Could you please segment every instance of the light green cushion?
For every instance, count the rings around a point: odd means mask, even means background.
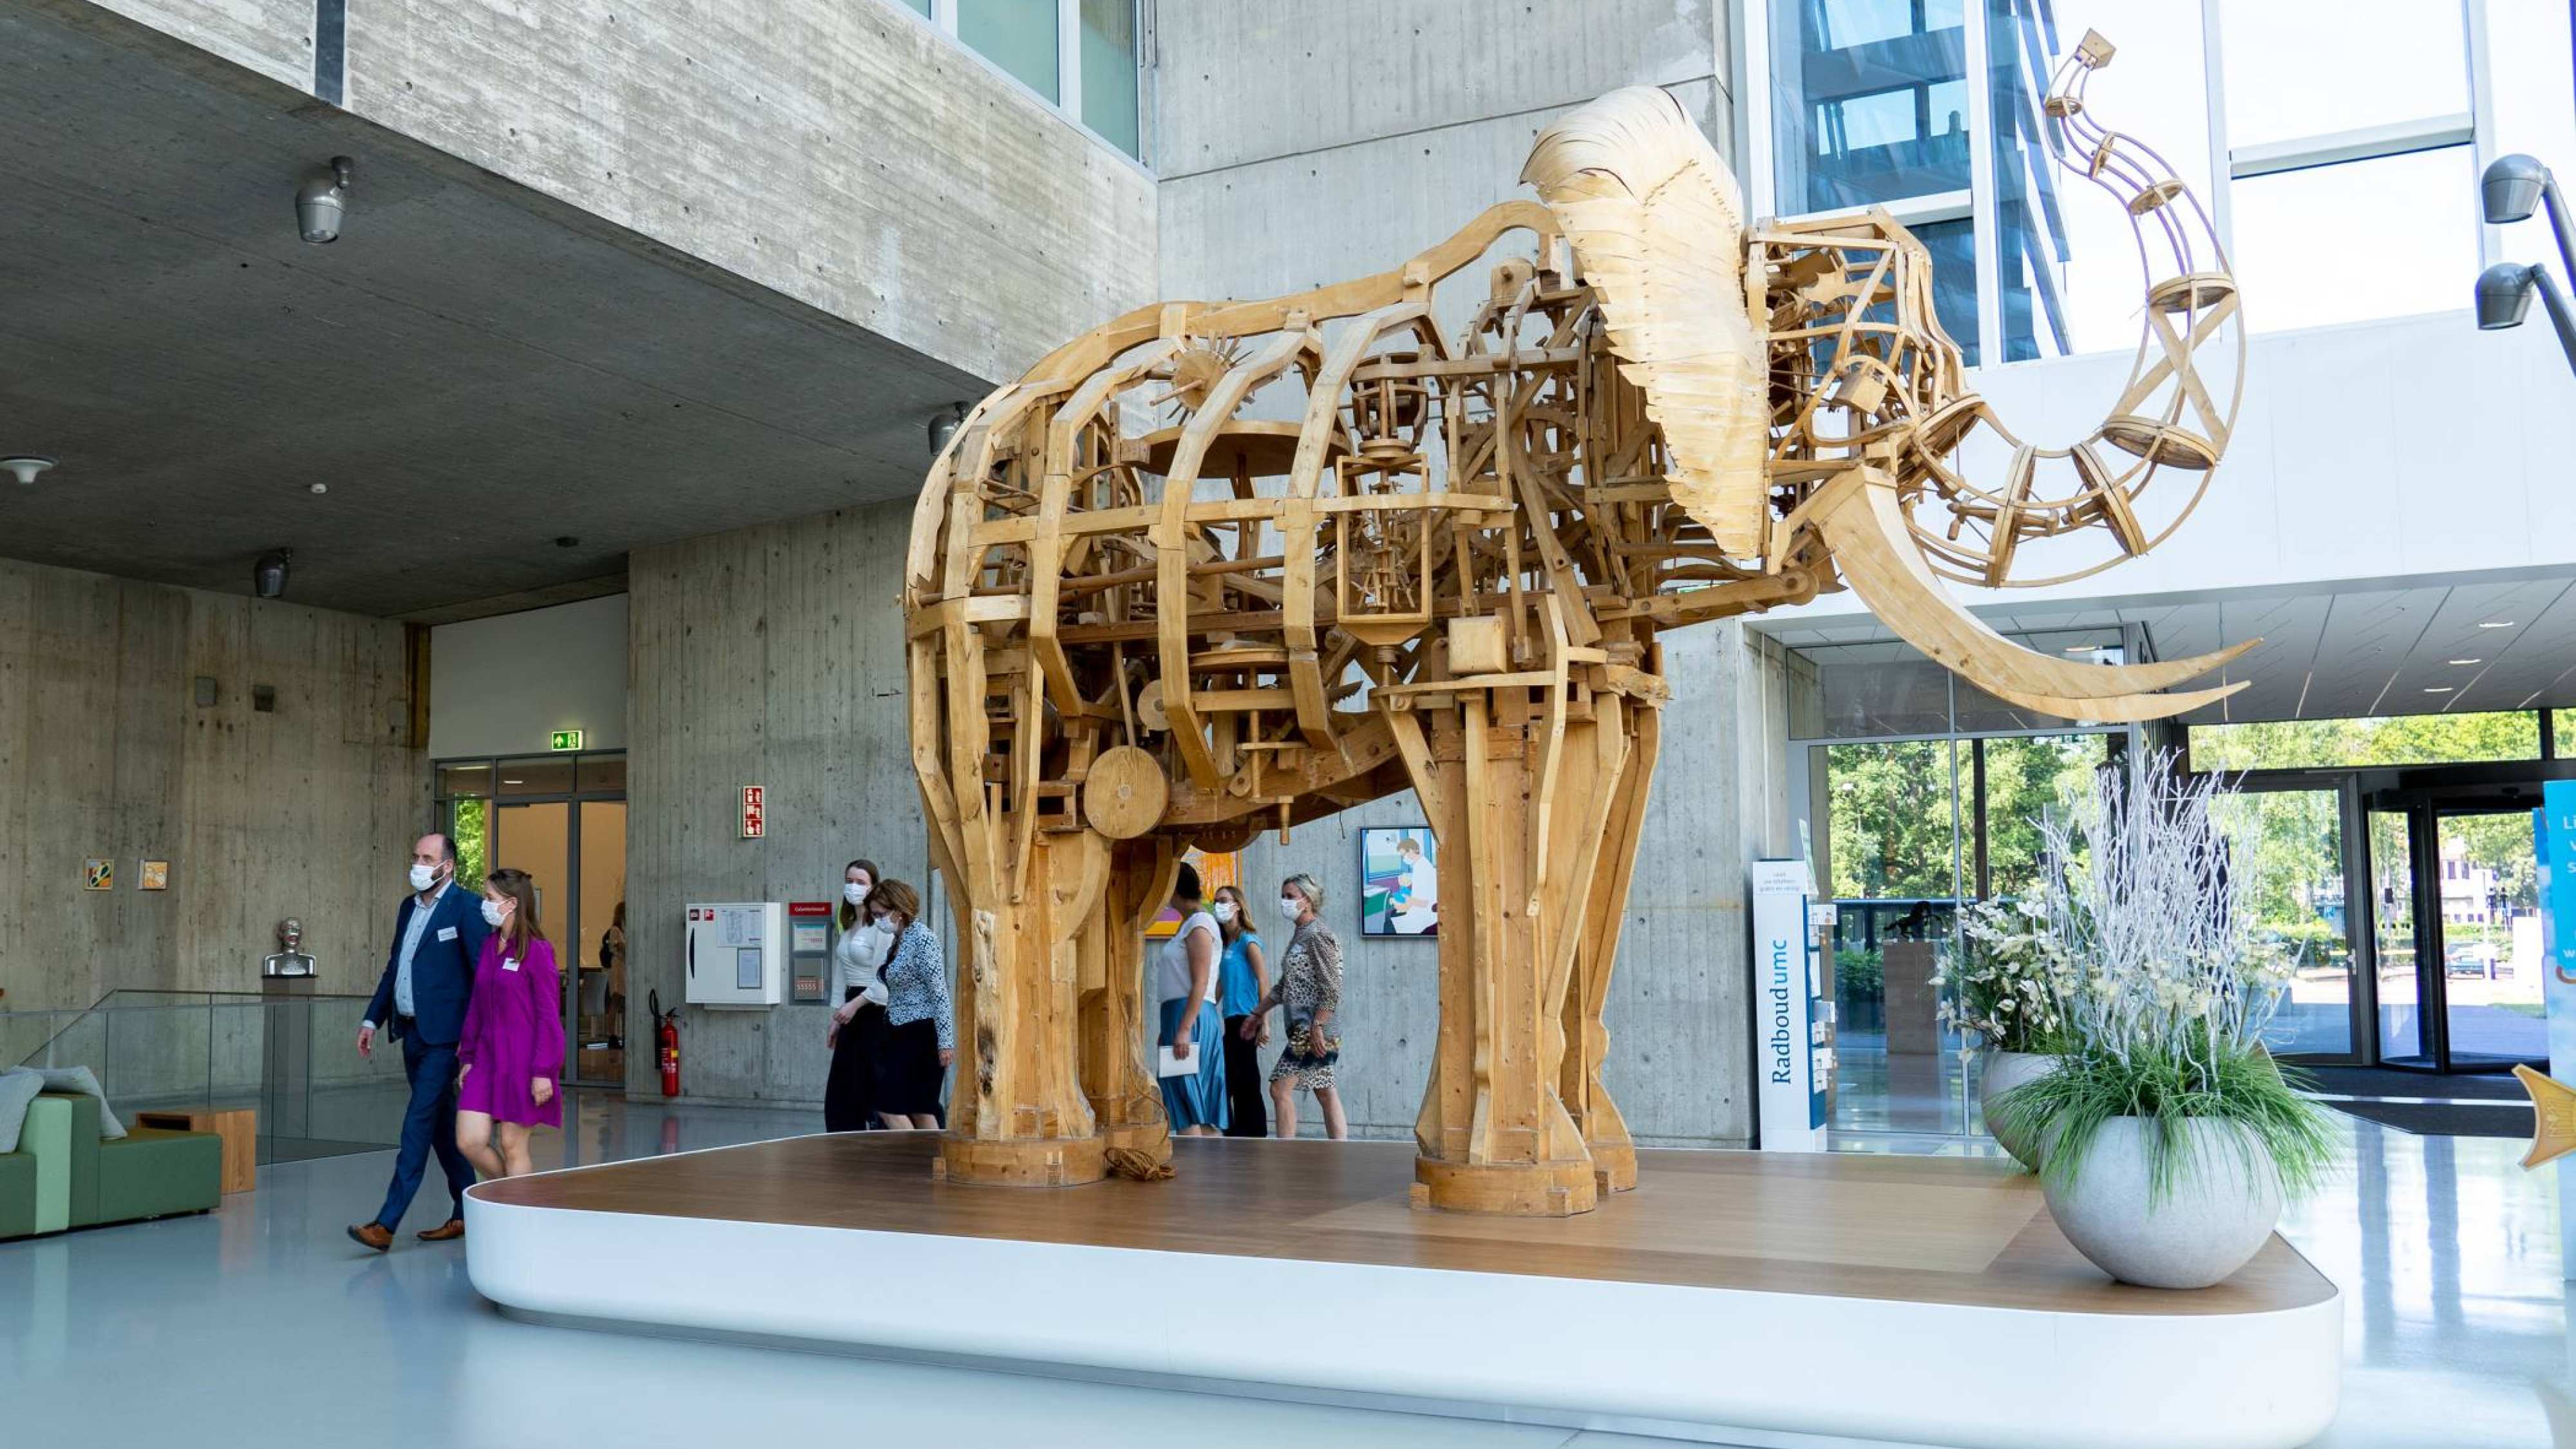
[[[76,1113],[74,1099],[48,1095],[39,1097],[30,1105],[22,1127],[20,1151],[33,1156],[36,1162],[33,1233],[62,1232],[71,1225],[70,1209],[73,1172],[73,1130]]]
[[[221,1139],[216,1134],[132,1127],[124,1138],[100,1143],[97,1158],[98,1222],[113,1223],[215,1208],[220,1199]]]
[[[37,1160],[31,1152],[0,1153],[0,1240],[24,1237],[35,1232]]]
[[[103,1144],[100,1139],[100,1103],[95,1097],[50,1091],[39,1096],[38,1101],[60,1103],[70,1112],[68,1136],[68,1227],[89,1227],[101,1221],[97,1160]]]

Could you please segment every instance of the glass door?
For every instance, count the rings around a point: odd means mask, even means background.
[[[2542,979],[2545,960],[2541,942],[2533,813],[2527,809],[2436,814],[2435,862],[2440,906],[2436,922],[2447,1070],[2498,1070],[2520,1062],[2541,1063],[2548,1055]]]
[[[2250,867],[2240,878],[2251,885],[2250,899],[2240,899],[2240,908],[2252,913],[2256,934],[2286,953],[2293,964],[2288,992],[2264,1037],[2274,1055],[2353,1060],[2355,1056],[2355,949],[2348,904],[2345,817],[2346,791],[2339,787],[2248,789],[2229,804],[2225,823],[2232,855]]]
[[[535,879],[540,925],[555,948],[563,983],[562,1011],[565,1028],[564,1080],[583,1085],[621,1087],[624,1077],[625,965],[623,910],[625,883],[625,761],[621,753],[586,753],[442,762],[438,768],[437,821],[458,840],[460,879],[476,886],[490,870],[507,867],[525,870]]]
[[[2433,1068],[2435,1048],[2426,1031],[2422,1005],[2429,995],[2420,976],[2414,864],[2417,812],[2410,809],[2373,808],[2367,812],[2368,843],[2366,873],[2370,895],[2378,1054],[2385,1065]]]

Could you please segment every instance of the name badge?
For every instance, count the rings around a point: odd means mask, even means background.
[[[446,942],[457,940],[459,930],[453,926],[439,929],[436,937],[437,941]]]
[[[515,958],[505,958],[502,964],[502,970],[514,973],[520,969],[520,962]]]

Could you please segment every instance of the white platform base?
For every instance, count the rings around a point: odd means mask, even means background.
[[[470,1276],[482,1295],[522,1315],[982,1364],[1003,1362],[1041,1372],[1351,1402],[1765,1446],[1900,1445],[2272,1449],[2306,1443],[2334,1418],[2340,1374],[2342,1305],[2334,1298],[2283,1311],[2236,1314],[2081,1313],[1194,1253],[512,1205],[468,1197]],[[1170,1307],[1203,1302],[1220,1276],[1233,1303],[1293,1305],[1310,1332],[1248,1333]]]

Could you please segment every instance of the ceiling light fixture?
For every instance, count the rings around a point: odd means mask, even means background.
[[[40,474],[56,466],[56,460],[48,457],[29,455],[0,457],[0,468],[12,473],[21,486],[31,486]]]
[[[963,401],[950,404],[934,412],[927,422],[927,435],[931,453],[934,458],[944,451],[969,412],[969,405]]]
[[[255,563],[253,574],[255,596],[264,599],[278,599],[285,593],[292,554],[290,549],[279,548],[264,555]]]
[[[2425,688],[2423,692],[2430,694],[2445,694],[2455,692],[2455,687],[2449,686],[2432,686]]]
[[[2514,627],[2515,621],[2507,620],[2496,620],[2492,621],[2482,621],[2476,626],[2482,629],[2498,629]]]
[[[2464,667],[2476,665],[2484,662],[2479,658],[2455,658],[2447,661],[2448,665]]]
[[[519,785],[524,783],[523,779],[505,778],[500,783],[507,785]]]
[[[349,156],[332,157],[327,168],[317,168],[306,176],[296,193],[295,208],[300,239],[309,244],[328,244],[338,239],[345,214],[353,164]]]

